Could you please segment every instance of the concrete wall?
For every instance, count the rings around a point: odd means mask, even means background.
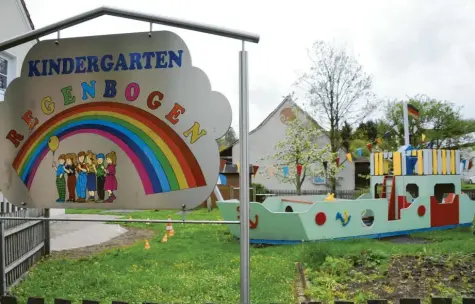
[[[274,148],[277,142],[281,140],[285,137],[286,125],[280,121],[280,113],[281,109],[292,106],[292,102],[284,102],[275,113],[267,122],[254,132],[249,135],[249,156],[251,165],[256,163],[260,166],[259,171],[266,170],[266,167],[274,164],[267,160],[261,161],[260,158],[274,153]],[[355,186],[355,168],[353,163],[345,162],[345,168],[338,175],[339,184],[338,190],[352,190]],[[274,176],[269,179],[259,173],[253,178],[253,182],[262,184],[269,189],[278,190],[295,190],[295,185],[281,183]],[[316,185],[312,183],[312,177],[307,177],[302,186],[302,190],[324,190],[328,187],[325,185]],[[233,146],[232,156],[232,160],[234,164],[238,163],[240,158],[239,142]],[[329,143],[329,139],[325,134],[316,140],[316,145],[323,146]],[[345,152],[341,151],[339,156],[342,162],[345,158]]]

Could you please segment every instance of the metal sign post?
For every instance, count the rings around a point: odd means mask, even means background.
[[[248,68],[247,53],[245,50],[245,42],[242,40],[242,51],[240,51],[240,122],[239,120],[240,127],[239,131],[240,141],[240,161],[241,165],[240,180],[240,219],[241,223],[240,230],[240,263],[241,269],[240,273],[241,277],[241,303],[250,304],[250,251],[249,222],[249,162],[248,143],[249,121],[248,82]]]
[[[236,221],[207,221],[208,224],[235,224],[240,223],[241,227],[240,248],[241,261],[240,265],[241,287],[241,303],[246,304],[250,304],[250,273],[249,264],[250,260],[249,247],[249,164],[248,141],[249,124],[248,95],[248,68],[247,53],[244,48],[244,41],[258,43],[260,38],[259,35],[218,27],[144,13],[108,7],[102,7],[86,12],[30,32],[15,37],[6,41],[0,42],[0,52],[47,35],[61,30],[84,22],[105,15],[120,17],[137,20],[190,30],[235,39],[242,41],[242,49],[240,52],[240,72],[239,76],[240,90],[240,157],[241,164],[240,185],[240,222]],[[38,218],[9,218],[7,219],[30,220],[38,220]],[[168,220],[156,220],[151,222],[168,222]],[[43,219],[47,221],[58,220],[52,218]],[[199,222],[197,221],[187,221],[187,223]],[[120,220],[113,220],[117,222],[123,222]],[[91,218],[86,221],[93,221]]]

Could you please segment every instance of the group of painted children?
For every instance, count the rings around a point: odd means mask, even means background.
[[[114,193],[118,185],[116,177],[116,173],[117,157],[115,152],[113,151],[105,155],[101,153],[96,155],[91,151],[82,151],[77,154],[73,153],[61,154],[58,158],[58,165],[53,161],[53,168],[56,172],[56,185],[59,198],[58,197],[57,202],[79,202],[94,201],[98,202],[111,203],[117,198]],[[66,201],[66,185],[69,196]],[[105,200],[105,192],[109,194]],[[96,191],[98,196],[96,201]]]

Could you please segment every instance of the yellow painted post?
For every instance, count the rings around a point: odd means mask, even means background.
[[[417,157],[418,171],[418,175],[422,175],[424,174],[423,165],[423,152],[422,150],[418,150],[417,153]]]
[[[374,175],[380,175],[379,170],[379,152],[375,152],[377,153],[373,153],[374,157]]]
[[[381,152],[379,154],[379,167],[380,165],[379,171],[381,175],[384,175],[384,154],[385,153]]]
[[[450,150],[450,173],[452,174],[456,174],[456,163],[455,150]]]
[[[438,157],[437,155],[437,151],[438,150],[434,149],[432,151],[432,174],[437,175],[438,173],[438,166],[437,161]]]
[[[441,160],[442,164],[442,174],[447,174],[447,165],[446,150],[441,150],[442,154]]]
[[[394,175],[398,175],[398,176],[402,175],[402,163],[401,152],[393,152],[393,167]]]

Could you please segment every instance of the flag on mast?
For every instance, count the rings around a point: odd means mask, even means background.
[[[407,104],[407,106],[408,114],[414,118],[417,119],[419,118],[419,110],[417,108],[410,104]]]

